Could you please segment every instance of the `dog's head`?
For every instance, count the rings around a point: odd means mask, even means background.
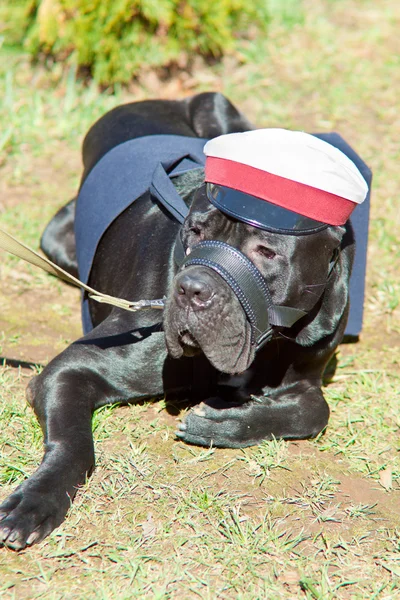
[[[210,240],[222,241],[236,248],[249,258],[261,273],[269,288],[274,304],[296,308],[309,313],[319,301],[326,288],[336,249],[340,247],[345,227],[327,227],[321,231],[306,235],[289,235],[268,232],[227,216],[209,202],[204,185],[196,192],[190,212],[184,223],[181,233],[183,246],[187,253],[201,241]],[[173,357],[189,356],[202,351],[218,370],[229,373],[240,373],[249,367],[254,358],[256,349],[252,335],[251,325],[241,304],[231,288],[218,273],[207,267],[194,265],[178,271],[172,284],[165,312],[164,323],[168,350]],[[341,298],[341,304],[336,312],[341,315],[345,308],[347,299]],[[332,319],[330,325],[337,326],[337,319]]]
[[[339,262],[340,270],[334,271],[345,230],[344,225],[357,204],[363,201],[368,191],[367,185],[354,163],[338,149],[308,134],[284,130],[267,129],[219,136],[206,144],[205,184],[199,186],[181,233],[183,247],[187,254],[194,248],[195,260],[190,259],[174,278],[166,308],[164,320],[167,346],[171,355],[177,357],[202,351],[216,368],[227,373],[240,373],[250,366],[257,350],[255,325],[260,328],[261,319],[252,319],[256,311],[248,310],[248,298],[234,282],[236,263],[233,259],[222,259],[229,272],[204,259],[203,248],[218,246],[218,257],[226,250],[242,259],[237,271],[254,271],[257,282],[261,281],[267,299],[266,310],[261,315],[267,314],[265,336],[263,332],[259,339],[268,339],[271,324],[278,335],[282,327],[290,329],[297,319],[296,330],[285,333],[301,345],[310,345],[335,331],[346,310],[351,260],[349,252]],[[246,288],[248,279],[246,273],[241,279]],[[294,320],[286,319],[289,313],[295,316]],[[203,244],[211,239],[214,244]]]

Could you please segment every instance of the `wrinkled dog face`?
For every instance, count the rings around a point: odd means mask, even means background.
[[[314,234],[297,236],[271,233],[229,218],[208,202],[203,185],[197,192],[189,214],[183,227],[182,238],[184,248],[188,250],[203,240],[218,240],[226,242],[243,252],[257,267],[265,278],[275,304],[299,308],[308,312],[323,293],[333,252],[339,246],[344,228],[331,227]],[[238,300],[230,288],[218,274],[212,270],[201,266],[189,266],[175,275],[164,314],[164,326],[168,350],[172,357],[190,356],[202,351],[218,371],[229,373],[238,373],[246,370],[254,359],[255,349],[251,342],[251,327]]]

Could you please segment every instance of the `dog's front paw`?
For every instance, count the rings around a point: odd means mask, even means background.
[[[47,492],[32,489],[30,485],[22,484],[0,505],[0,544],[18,551],[41,541],[57,526],[62,522],[69,506],[68,498],[64,499],[62,503],[58,502],[51,490]]]
[[[189,444],[204,446],[212,446],[226,448],[238,448],[256,444],[260,441],[254,435],[256,431],[252,431],[251,420],[248,420],[250,403],[229,403],[218,398],[212,398],[198,405],[191,409],[180,424],[176,436]]]
[[[303,439],[314,437],[327,426],[329,415],[329,408],[319,387],[311,385],[307,381],[294,384],[284,392],[258,397],[242,403],[229,403],[217,398],[210,399],[193,408],[185,417],[180,425],[177,436],[181,439],[190,444],[231,448],[237,448],[255,445],[264,440],[275,438],[294,439]]]

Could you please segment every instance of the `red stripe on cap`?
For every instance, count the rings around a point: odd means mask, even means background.
[[[295,212],[303,216],[332,225],[341,225],[345,224],[355,207],[355,203],[347,199],[319,189],[240,163],[226,159],[207,156],[205,167],[205,181],[235,189]]]

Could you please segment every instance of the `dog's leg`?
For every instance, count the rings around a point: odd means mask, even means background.
[[[300,439],[314,437],[327,426],[329,415],[329,408],[324,398],[320,388],[310,382],[302,381],[278,393],[241,403],[231,403],[215,398],[204,402],[190,411],[180,425],[177,435],[186,442],[197,445],[236,448],[249,446],[257,444],[264,440],[275,438]]]
[[[42,235],[40,246],[49,259],[74,276],[78,278],[78,271],[76,255],[74,227],[75,207],[76,199],[72,199],[69,203],[61,208],[51,220]]]
[[[126,402],[137,399],[160,396],[162,392],[162,381],[163,357],[166,353],[163,333],[137,334],[142,340],[135,345],[135,334],[130,332],[113,337],[110,330],[103,326],[105,322],[87,336],[73,344],[51,362],[41,374],[33,380],[28,389],[28,399],[33,406],[44,432],[45,452],[44,458],[38,470],[19,486],[0,507],[0,542],[11,548],[18,550],[41,540],[63,521],[77,490],[94,468],[94,451],[91,427],[91,418],[94,410],[105,403]]]

